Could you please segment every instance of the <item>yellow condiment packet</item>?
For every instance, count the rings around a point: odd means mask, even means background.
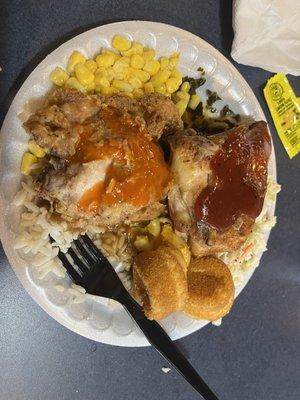
[[[264,89],[264,94],[276,128],[280,138],[290,158],[293,158],[300,150],[300,100],[295,95],[285,75],[281,73],[278,73],[268,80],[267,84]]]

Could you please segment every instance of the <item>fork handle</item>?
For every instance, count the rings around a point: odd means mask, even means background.
[[[140,305],[127,293],[123,293],[120,297],[119,301],[123,304],[129,313],[136,322],[148,340],[162,356],[166,358],[196,391],[201,394],[205,400],[218,400],[217,396],[212,391],[203,380],[171,339],[156,321],[148,320],[145,316]]]

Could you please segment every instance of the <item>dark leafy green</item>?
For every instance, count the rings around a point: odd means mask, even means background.
[[[196,118],[203,115],[203,104],[201,101],[196,108],[193,113],[194,117],[195,118]]]
[[[192,78],[187,76],[183,78],[183,82],[187,82],[190,84],[190,88],[189,93],[191,95],[196,94],[196,90],[206,82],[206,80],[203,76],[199,78]]]
[[[212,90],[207,89],[206,92],[207,96],[208,96],[206,104],[207,104],[207,106],[211,107],[216,101],[221,100],[221,99],[216,92],[210,91]]]
[[[204,68],[200,67],[197,69],[198,73],[199,71],[201,75],[205,75],[205,71]]]
[[[233,111],[230,109],[228,105],[226,105],[221,109],[220,114],[221,117],[230,116],[234,115]]]

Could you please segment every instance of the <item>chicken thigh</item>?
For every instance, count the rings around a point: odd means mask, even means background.
[[[138,100],[132,99],[124,95],[116,95],[108,97],[100,95],[86,95],[72,89],[56,90],[49,98],[45,106],[32,115],[24,125],[26,130],[45,151],[50,159],[49,167],[39,178],[41,187],[40,198],[49,201],[52,211],[75,228],[82,230],[90,224],[102,225],[112,227],[127,221],[135,221],[151,219],[160,215],[165,207],[161,202],[165,199],[171,183],[169,167],[165,161],[163,152],[156,140],[168,130],[182,127],[182,122],[177,110],[171,99],[157,93],[145,95]]]
[[[208,137],[200,136],[193,130],[178,131],[168,138],[172,153],[171,170],[174,180],[174,185],[170,190],[168,196],[169,210],[176,229],[187,235],[194,255],[199,256],[207,255],[236,249],[245,241],[251,230],[255,220],[262,208],[267,184],[267,164],[271,150],[270,139],[266,123],[262,121],[248,126],[239,126],[223,133]]]

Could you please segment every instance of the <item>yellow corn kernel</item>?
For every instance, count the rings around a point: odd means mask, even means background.
[[[21,163],[21,173],[25,175],[29,175],[32,169],[32,165],[36,163],[38,160],[38,158],[34,155],[30,153],[25,153],[23,156]]]
[[[182,76],[182,75],[179,70],[175,69],[174,68],[171,72],[171,76],[178,79],[183,77]]]
[[[120,57],[119,61],[122,62],[127,63],[125,64],[130,65],[131,59],[132,58],[125,56],[121,56],[123,57]]]
[[[156,60],[152,59],[150,60],[146,60],[145,64],[143,68],[144,71],[148,72],[151,76],[156,74],[159,71],[160,67],[160,63]]]
[[[178,86],[178,89],[182,83],[182,78],[178,78],[172,77],[172,75],[171,73],[171,78],[174,78],[175,79]]]
[[[115,88],[111,87],[109,88],[105,88],[105,90],[109,93],[107,94],[111,95],[119,93],[119,90]]]
[[[136,89],[131,93],[133,94],[133,98],[137,99],[138,98],[139,98],[144,95],[144,91],[141,89]]]
[[[108,76],[108,72],[109,68],[107,69],[103,67],[99,67],[99,69],[98,67],[94,74],[96,78],[97,75],[102,76],[106,76],[106,77]]]
[[[95,85],[99,86],[100,84],[103,87],[108,87],[110,86],[110,82],[107,78],[107,77],[99,75],[98,73],[96,76],[95,74]]]
[[[144,59],[147,60],[153,59],[155,56],[155,50],[151,48],[144,48],[144,50],[143,55],[142,53]]]
[[[83,54],[78,51],[74,51],[69,58],[67,65],[67,71],[69,74],[74,72],[74,68],[76,64],[81,63],[85,64],[86,58]]]
[[[154,87],[152,83],[150,82],[148,82],[144,84],[144,87],[145,93],[153,93],[154,91]]]
[[[123,79],[127,82],[129,82],[130,79],[135,78],[136,78],[134,74],[134,69],[132,67],[128,67],[128,68],[124,70],[124,77]]]
[[[175,105],[177,108],[180,116],[182,116],[185,111],[187,107],[188,101],[184,100],[179,100]]]
[[[115,73],[123,72],[126,67],[127,69],[128,65],[128,64],[121,59],[118,60],[114,63],[113,67],[112,67]]]
[[[96,62],[97,61],[95,61],[91,59],[90,59],[85,62],[85,66],[93,73],[97,70],[98,66]]]
[[[103,91],[109,88],[104,87],[101,85],[95,85],[95,93],[99,93],[104,94]]]
[[[132,73],[132,76],[134,76],[141,80],[143,83],[147,82],[150,78],[150,74],[147,72],[142,70],[134,69]]]
[[[170,224],[172,223],[170,219],[165,217],[160,217],[159,219],[161,224]]]
[[[141,81],[141,80],[136,77],[133,77],[129,79],[129,82],[134,89],[138,89],[142,87],[143,85]]]
[[[134,53],[132,54],[136,54],[141,55],[143,54],[144,47],[141,43],[137,42],[133,42],[131,48]]]
[[[116,80],[116,79],[112,81],[112,86],[120,91],[129,93],[133,91],[133,87],[128,83],[125,82],[121,80]]]
[[[121,54],[123,56],[131,57],[133,54],[136,54],[133,49],[133,44],[132,46],[130,49],[126,51],[122,51]]]
[[[133,92],[128,93],[130,92],[124,92],[122,93],[128,97],[133,98],[134,98],[133,93]]]
[[[84,85],[84,87],[88,93],[93,93],[95,89],[95,85],[96,86],[94,81],[86,85]]]
[[[126,51],[130,49],[131,47],[131,43],[126,37],[118,35],[115,35],[113,38],[112,42],[112,46],[119,51]]]
[[[134,53],[131,57],[130,62],[131,67],[138,69],[142,69],[145,63],[145,62],[144,58],[141,55],[135,54]]]
[[[189,100],[188,106],[190,109],[195,110],[196,108],[199,104],[201,100],[199,96],[195,94],[190,97],[190,102]]]
[[[180,251],[188,267],[191,257],[191,254],[189,248],[187,244],[181,237],[177,236],[170,225],[164,225],[162,228],[160,237],[162,242],[165,243],[169,244]]]
[[[119,59],[121,57],[120,54],[117,53],[113,51],[106,48],[105,48],[103,49],[102,49],[101,53],[104,54],[104,53],[106,54],[110,54],[114,57],[115,61]]]
[[[151,249],[151,246],[148,237],[143,235],[139,235],[135,237],[134,246],[135,246],[137,250],[142,251],[146,251]]]
[[[122,52],[122,55],[130,57],[135,54],[141,55],[143,54],[143,50],[144,48],[142,44],[138,42],[132,42],[132,45],[130,49],[126,51]]]
[[[176,69],[175,69],[171,71],[171,77],[172,77],[178,80],[178,82],[179,80],[181,85],[182,81],[182,74]]]
[[[94,80],[94,74],[82,63],[77,63],[74,68],[75,75],[78,80],[80,83],[81,84],[85,86],[91,84]]]
[[[156,73],[156,74],[152,76],[150,82],[152,82],[153,86],[156,87],[160,86],[166,82],[170,76],[171,72],[172,71],[167,70],[163,70]]]
[[[114,72],[114,78],[118,80],[123,80],[126,73],[127,76],[128,68],[128,64],[120,59],[117,61],[116,61],[112,68]]]
[[[188,102],[190,99],[190,95],[188,93],[181,91],[177,91],[174,96],[176,99],[177,100],[184,100]]]
[[[152,220],[146,227],[147,230],[152,236],[157,237],[158,237],[161,231],[161,226],[160,221],[157,217],[156,219]]]
[[[188,106],[191,110],[195,110],[197,108],[201,101],[200,97],[196,94],[193,94],[191,97],[189,103],[188,101]]]
[[[186,92],[188,93],[190,89],[190,85],[189,82],[183,82],[180,88],[182,90],[180,91]]]
[[[86,91],[85,87],[82,85],[80,83],[75,77],[72,77],[68,79],[65,85],[65,87],[69,88],[73,88],[78,90],[82,92],[83,93],[87,92]]]
[[[98,67],[102,67],[107,68],[111,66],[115,63],[115,57],[110,53],[101,53],[103,54],[99,54],[96,58],[96,62],[98,66]]]
[[[163,94],[166,94],[166,88],[165,84],[163,84],[157,87],[155,87],[155,92]]]
[[[173,93],[177,91],[179,87],[179,83],[177,78],[172,77],[168,79],[165,84],[168,93]]]
[[[111,96],[111,95],[119,93],[119,90],[116,88],[109,86],[111,87],[102,87],[101,91],[100,92],[105,95]]]
[[[168,67],[169,69],[173,69],[176,68],[179,62],[179,56],[171,56],[169,59],[169,63]]]
[[[115,73],[112,67],[108,68],[106,71],[106,75],[107,79],[111,82],[115,77]]]
[[[166,57],[161,57],[159,61],[160,61],[161,68],[162,70],[167,68],[169,64],[169,59]]]
[[[56,85],[59,86],[63,86],[66,82],[69,77],[69,76],[65,70],[59,67],[57,67],[51,72],[50,76],[50,80]]]
[[[115,72],[114,77],[114,79],[120,80],[124,80],[124,73],[122,72]]]
[[[33,141],[29,141],[28,146],[29,151],[34,155],[39,158],[43,158],[45,155],[46,154],[43,148],[42,148]]]

